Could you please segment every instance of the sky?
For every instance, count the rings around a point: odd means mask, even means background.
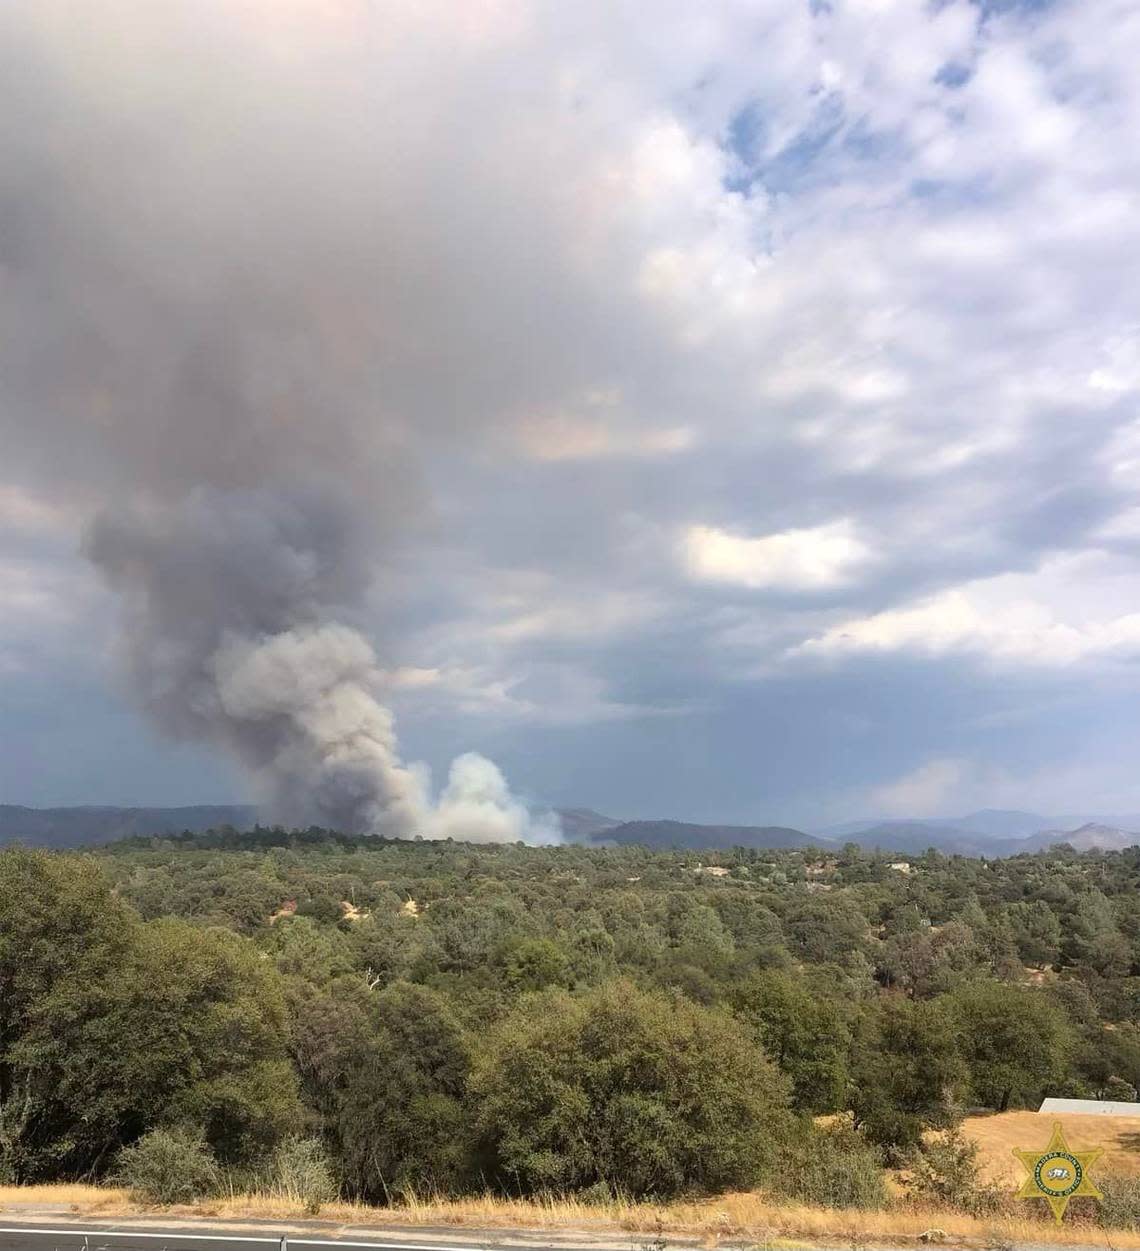
[[[910,0],[664,0],[650,7],[618,0],[175,0],[147,7],[130,0],[8,0],[0,25],[0,803],[184,804],[247,799],[251,776],[217,735],[154,711],[165,642],[149,640],[147,691],[126,660],[140,587],[129,560],[106,558],[106,517],[126,507],[140,533],[166,534],[178,508],[230,516],[215,500],[310,489],[344,503],[354,555],[321,603],[370,641],[403,756],[442,776],[451,757],[473,750],[493,758],[526,800],[638,817],[817,826],[864,816],[930,816],[990,806],[1050,811],[1140,811],[1140,76],[1140,2]],[[177,646],[197,628],[193,596],[182,595]]]

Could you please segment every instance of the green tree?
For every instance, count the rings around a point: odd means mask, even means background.
[[[946,1125],[967,1073],[955,1039],[955,1020],[942,1000],[918,1001],[887,999],[868,1010],[856,1035],[853,1062],[852,1106],[857,1121],[873,1141],[897,1150],[917,1144],[925,1127]]]
[[[1059,958],[1063,931],[1059,918],[1043,899],[1014,903],[1008,911],[1020,957],[1024,963],[1042,969],[1057,962]]]
[[[277,970],[288,978],[303,980],[309,987],[325,985],[352,972],[353,962],[349,937],[334,927],[319,924],[313,916],[297,915],[279,920],[272,929],[266,943]]]
[[[851,897],[835,895],[811,896],[790,910],[784,917],[783,925],[794,954],[811,963],[840,962],[863,947],[868,931],[867,919]]]
[[[937,928],[929,926],[893,936],[885,943],[879,966],[888,985],[899,985],[909,996],[923,998],[949,989],[978,964],[979,953],[973,930],[960,922],[951,922]]]
[[[996,983],[978,982],[963,987],[948,998],[956,1022],[960,1050],[968,1068],[970,1089],[976,1102],[1003,1111],[1012,1105],[1031,1107],[1067,1076],[1073,1040],[1072,1027],[1057,1000],[1039,992]]]
[[[155,1129],[142,1136],[137,1142],[121,1151],[116,1159],[113,1177],[116,1183],[131,1190],[135,1198],[145,1203],[158,1204],[188,1203],[217,1192],[221,1182],[221,1173],[208,1146],[198,1132],[181,1129]]]
[[[299,1121],[296,1081],[285,1048],[286,1017],[280,983],[248,943],[232,932],[200,929],[169,919],[139,925],[113,971],[92,980],[61,979],[36,1005],[25,1032],[10,1053],[16,1065],[44,1083],[43,1113],[24,1141],[32,1170],[96,1168],[110,1153],[154,1126],[197,1125],[219,1158],[232,1161],[253,1158]]]
[[[671,944],[680,950],[695,954],[702,961],[711,957],[730,957],[734,950],[734,939],[718,914],[712,907],[695,902],[690,896],[676,895],[670,901],[667,930]]]
[[[779,1192],[803,1204],[844,1209],[875,1209],[884,1207],[888,1201],[885,1176],[880,1150],[861,1133],[843,1120],[822,1130],[808,1120],[781,1155],[776,1183]]]
[[[419,1190],[455,1190],[466,1182],[470,1166],[470,1144],[464,1100],[470,1061],[466,1036],[443,1000],[428,988],[398,982],[376,995],[368,1011],[368,1030],[352,1029],[346,1052],[332,1061],[338,1073],[328,1126],[337,1143],[347,1187],[359,1196],[383,1201],[408,1188]]]
[[[799,1110],[816,1113],[833,1112],[844,1105],[847,1083],[847,1057],[850,1044],[849,1030],[834,1002],[812,995],[803,977],[779,969],[752,973],[732,993],[738,1016],[752,1026],[770,1058],[793,1080],[793,1104]]]
[[[1098,1026],[1082,1032],[1081,1045],[1075,1050],[1074,1066],[1088,1083],[1095,1098],[1131,1101],[1136,1094],[1128,1095],[1126,1091],[1140,1089],[1140,1029],[1130,1023],[1123,1023],[1110,1030]]]
[[[133,941],[138,917],[115,895],[97,863],[89,857],[53,855],[47,852],[11,848],[0,851],[0,1065],[6,1052],[27,1025],[29,1016],[38,1001],[61,982],[102,976],[120,960]]]
[[[435,964],[436,942],[434,935],[422,918],[391,909],[378,909],[353,927],[346,937],[356,967],[363,972],[367,970],[384,985],[409,977],[416,962],[421,959],[426,970]]]
[[[549,939],[539,938],[528,938],[520,940],[508,948],[504,962],[504,971],[508,986],[517,991],[541,990],[551,986],[567,986],[571,979],[570,958],[564,949],[557,943]]]
[[[1097,888],[1079,895],[1075,908],[1066,920],[1063,952],[1067,962],[1106,977],[1119,977],[1128,973],[1132,963],[1132,946],[1118,928],[1116,914],[1110,900]]]
[[[510,1189],[571,1191],[599,1183],[618,1186],[636,1195],[666,1196],[689,1190],[709,1192],[757,1183],[789,1127],[788,1084],[738,1023],[718,1012],[620,983],[607,984],[578,998],[557,992],[526,998],[492,1035],[471,1078],[473,1106],[490,1174]]]
[[[96,984],[111,976],[135,940],[137,917],[117,898],[94,860],[13,848],[0,851],[0,1175],[19,1181],[32,1177],[37,1167],[52,1168],[44,1152],[67,1155],[66,1121],[57,1120],[52,1075],[20,1053],[41,1018],[44,1002],[66,986]]]

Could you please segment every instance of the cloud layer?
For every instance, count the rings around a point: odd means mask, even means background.
[[[13,0],[0,15],[0,320],[0,510],[10,606],[0,630],[0,680],[33,735],[0,777],[14,800],[70,796],[54,714],[97,680],[113,616],[74,548],[95,517],[123,504],[160,512],[206,484],[238,501],[279,483],[351,502],[344,577],[325,598],[373,646],[412,752],[439,764],[471,746],[487,747],[532,794],[629,813],[813,821],[934,786],[949,808],[972,777],[1031,807],[1047,776],[1066,778],[1051,807],[1140,807],[1131,783],[1140,539],[1140,236],[1140,12],[1132,2],[1022,4],[775,1],[637,6],[486,0],[464,6],[319,0],[135,3]],[[109,761],[105,798],[133,799],[133,780]],[[181,767],[184,787],[225,785],[195,758]],[[93,757],[108,712],[87,703]]]

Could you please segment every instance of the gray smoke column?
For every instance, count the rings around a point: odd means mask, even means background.
[[[351,832],[375,832],[399,836],[417,832],[425,821],[424,779],[400,763],[391,714],[376,700],[377,666],[372,647],[358,631],[330,620],[337,606],[367,583],[345,519],[326,500],[261,491],[239,494],[199,490],[173,508],[103,516],[94,524],[88,553],[125,598],[127,610],[122,652],[134,689],[147,710],[172,734],[210,741],[232,754],[250,775],[267,818],[291,824],[318,823]]]
[[[399,60],[376,64],[386,27],[362,5],[350,22],[329,4],[175,0],[151,7],[132,0],[10,0],[0,8],[0,423],[10,470],[76,515],[90,558],[124,602],[120,655],[135,698],[167,733],[215,745],[242,766],[268,818],[294,825],[316,822],[351,832],[487,839],[557,838],[552,824],[533,821],[491,762],[471,753],[456,760],[436,804],[426,769],[402,761],[373,646],[363,631],[365,597],[384,561],[434,520],[421,466],[479,440],[505,405],[476,334],[503,273],[495,246],[459,279],[447,219],[424,214],[452,189],[438,141],[408,140],[423,103],[418,83],[398,89]]]
[[[246,770],[266,818],[293,826],[315,823],[347,832],[482,841],[557,841],[558,829],[552,818],[534,820],[491,761],[471,752],[456,759],[437,805],[431,804],[427,770],[401,762],[391,713],[378,699],[381,677],[373,647],[361,632],[334,619],[367,583],[348,517],[329,501],[311,493],[259,491],[239,493],[200,489],[172,507],[105,514],[92,526],[88,554],[124,597],[126,608],[122,655],[135,692],[149,713],[171,734],[213,743],[228,752]]]

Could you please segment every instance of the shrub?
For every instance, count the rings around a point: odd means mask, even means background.
[[[616,1195],[614,1190],[608,1182],[599,1180],[579,1191],[576,1196],[579,1201],[590,1206],[607,1207],[615,1201]]]
[[[273,1186],[294,1202],[301,1203],[309,1215],[316,1215],[323,1204],[333,1201],[339,1194],[339,1185],[321,1141],[314,1138],[289,1137],[274,1150],[271,1162]]]
[[[1114,1075],[1108,1078],[1099,1096],[1102,1100],[1128,1102],[1135,1101],[1137,1097],[1137,1088],[1121,1077]]]
[[[1009,1196],[1001,1188],[980,1179],[979,1150],[977,1143],[965,1137],[959,1127],[923,1141],[912,1157],[912,1172],[908,1185],[910,1197],[918,1202],[954,1208],[975,1215],[984,1215],[998,1211],[1006,1206]]]
[[[671,997],[648,993],[621,981],[576,996],[547,992],[526,997],[488,1038],[471,1080],[471,1096],[486,1153],[487,1174],[507,1190],[578,1192],[598,1183],[619,1184],[634,1198],[715,1192],[754,1185],[766,1176],[793,1121],[786,1110],[789,1083],[767,1059],[742,1025],[723,1013]]]
[[[776,1172],[779,1193],[806,1204],[837,1208],[876,1209],[885,1206],[887,1199],[884,1170],[879,1150],[860,1133],[846,1124],[823,1131],[812,1129],[783,1152]]]
[[[155,1129],[144,1135],[133,1145],[120,1152],[114,1173],[115,1180],[144,1202],[159,1204],[187,1203],[216,1192],[219,1188],[220,1174],[212,1154],[200,1132],[184,1129]]]
[[[908,1160],[919,1147],[922,1141],[923,1123],[918,1115],[885,1105],[879,1104],[864,1113],[861,1126],[868,1139],[882,1149],[886,1163],[895,1168]]]

